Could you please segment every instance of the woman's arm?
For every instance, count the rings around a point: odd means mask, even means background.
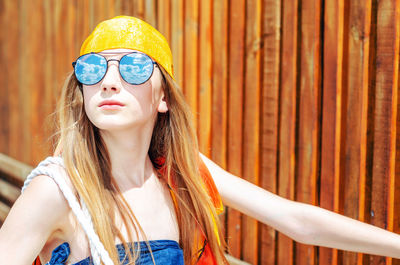
[[[42,249],[47,240],[54,232],[58,231],[62,221],[69,209],[68,205],[57,185],[50,177],[44,176],[37,176],[29,185],[21,196],[17,200],[11,209],[5,221],[0,230],[0,264],[26,265],[32,263]]]
[[[385,230],[312,205],[291,201],[278,196],[233,175],[221,168],[212,161],[203,155],[201,156],[212,176],[224,203],[228,206],[236,209],[274,228],[301,243],[335,248],[345,250],[400,258],[400,236],[394,233]]]

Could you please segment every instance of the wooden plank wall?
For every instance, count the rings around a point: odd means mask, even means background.
[[[80,44],[99,21],[121,14],[138,16],[158,28],[170,42],[173,53],[176,78],[193,110],[201,151],[231,172],[284,197],[317,205],[400,233],[400,117],[399,90],[400,2],[395,0],[335,1],[313,0],[139,0],[134,1],[114,0],[36,0],[26,1],[0,0],[0,92],[0,152],[34,166],[52,151],[53,112],[65,76],[72,70],[71,63],[78,55]],[[221,219],[226,225],[225,232],[231,254],[253,264],[305,265],[324,264],[400,264],[399,260],[302,245],[232,209],[227,209]]]

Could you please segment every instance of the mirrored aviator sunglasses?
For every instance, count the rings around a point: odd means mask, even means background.
[[[121,57],[119,60],[115,59],[111,59],[107,60],[105,57],[98,53],[91,53],[82,55],[74,62],[72,64],[76,78],[81,83],[85,85],[94,85],[98,83],[103,79],[107,72],[109,61],[115,61],[119,62],[119,66],[118,66],[121,77],[128,83],[134,85],[139,85],[144,83],[151,78],[156,62],[151,59],[148,55],[140,52],[131,52]],[[107,52],[106,54],[117,54],[122,52]]]

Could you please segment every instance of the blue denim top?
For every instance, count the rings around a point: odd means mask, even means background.
[[[170,240],[155,240],[151,241],[148,241],[156,264],[171,265],[184,265],[183,252],[179,245],[176,241]],[[69,243],[65,242],[53,250],[51,260],[45,265],[64,265],[70,253]],[[139,257],[136,261],[136,265],[148,265],[153,264],[152,256],[145,241],[139,241],[141,242],[129,243],[127,244],[133,252],[133,245],[136,251],[140,243],[140,250]],[[125,251],[122,244],[117,244],[117,248],[121,264],[128,264],[128,260],[124,260],[125,256]],[[74,265],[93,265],[92,261],[90,257],[73,264]]]

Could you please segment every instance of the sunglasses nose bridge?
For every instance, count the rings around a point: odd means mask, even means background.
[[[107,62],[106,76],[107,74],[110,70],[111,69],[116,69],[118,72],[119,74],[119,66],[120,60],[116,59],[109,59],[105,62]],[[117,62],[115,63],[111,63],[110,65],[110,62]]]
[[[121,88],[121,78],[120,76],[118,64],[112,64],[108,65],[107,70],[101,83],[101,89],[104,91],[110,91],[119,92]],[[111,59],[106,62],[115,61],[119,62],[119,61],[115,59]]]
[[[115,61],[119,63],[119,60],[117,59],[108,59],[107,62],[108,63],[112,61]]]

